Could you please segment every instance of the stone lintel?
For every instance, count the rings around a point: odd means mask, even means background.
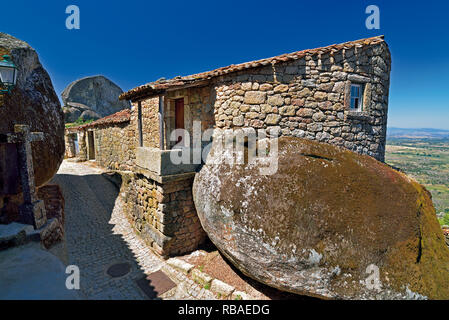
[[[159,175],[159,174],[149,170],[136,166],[134,166],[133,171],[135,173],[141,174],[148,178],[153,180],[161,184],[171,182],[186,180],[192,178],[196,175],[196,172],[191,172],[172,175]]]
[[[199,164],[182,163],[178,164],[173,164],[172,157],[179,159],[183,156],[183,152],[189,152],[189,159],[192,159],[194,152],[202,153],[200,149],[183,149],[162,150],[158,148],[142,147],[136,148],[136,165],[140,167],[156,173],[162,176],[167,176],[193,172],[199,167]]]

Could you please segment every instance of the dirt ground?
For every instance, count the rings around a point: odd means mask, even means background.
[[[207,240],[205,244],[198,250],[188,255],[183,256],[179,258],[193,265],[213,278],[220,280],[236,288],[236,290],[245,292],[257,300],[311,300],[316,299],[310,297],[297,295],[292,293],[283,292],[274,288],[267,286],[252,279],[246,276],[233,266],[217,249],[210,240]]]

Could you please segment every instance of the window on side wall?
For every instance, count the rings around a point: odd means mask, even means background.
[[[351,93],[350,105],[350,109],[354,111],[362,111],[363,109],[363,95],[364,85],[360,84],[351,84],[351,90],[350,95]]]

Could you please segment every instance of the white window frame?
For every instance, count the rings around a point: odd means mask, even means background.
[[[351,83],[350,88],[350,110],[359,112],[363,111],[363,107],[364,103],[363,104],[364,92],[364,84],[355,83]],[[358,96],[359,101],[358,106],[357,108],[353,108],[353,100],[357,98],[352,96],[352,88],[354,87],[358,87],[359,91],[359,98]]]

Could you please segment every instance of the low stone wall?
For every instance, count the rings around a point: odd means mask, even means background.
[[[159,97],[153,97],[148,99],[141,101],[141,109],[142,115],[141,119],[142,123],[142,146],[145,147],[160,148],[159,129]],[[138,124],[139,120],[138,113],[138,102],[133,102],[131,108],[130,121],[129,125],[131,130],[135,132],[135,140],[134,142],[135,146],[139,146],[139,137]]]
[[[65,202],[60,187],[57,185],[48,184],[37,189],[37,199],[44,201],[48,221],[49,220],[55,218],[59,221],[63,230],[64,222],[64,208]],[[18,195],[0,196],[0,224],[7,224],[19,221],[19,208],[23,201],[22,193]]]
[[[162,256],[168,256],[186,253],[195,250],[205,240],[206,236],[199,221],[193,201],[192,192],[193,176],[189,175],[169,182],[158,182],[143,173],[122,173],[122,185],[120,194],[125,205],[125,210],[131,224],[136,231],[155,252]]]
[[[126,123],[105,125],[96,127],[94,131],[95,158],[98,165],[111,170],[128,170],[134,165],[136,143],[135,142],[135,132],[127,121]]]
[[[80,131],[79,132],[79,152],[78,157],[79,161],[87,161],[88,157],[87,150],[87,145],[86,140],[87,136],[86,131],[82,130]]]
[[[55,184],[49,184],[39,188],[37,194],[39,199],[44,201],[47,215],[47,219],[56,218],[63,226],[65,222],[64,210],[65,206],[65,200],[63,196],[62,191],[59,185]]]
[[[71,133],[66,130],[65,135],[65,158],[72,158],[76,157],[76,152],[75,139],[76,133]]]
[[[46,185],[38,189],[38,198],[44,201],[48,220],[53,220],[45,230],[40,235],[42,244],[48,249],[57,243],[63,241],[64,237],[64,228],[65,218],[64,213],[65,201],[62,192],[61,188],[57,185],[53,184],[54,185]]]
[[[37,198],[45,203],[46,214],[48,219],[46,224],[38,230],[35,230],[29,225],[30,231],[23,231],[23,239],[16,241],[13,239],[9,245],[5,246],[5,242],[0,247],[4,249],[14,246],[22,245],[30,241],[40,242],[47,249],[51,249],[54,245],[64,241],[64,208],[65,202],[60,187],[57,185],[46,185],[39,188],[37,192]],[[0,224],[8,225],[14,222],[17,222],[19,218],[19,206],[22,204],[23,200],[21,196],[14,196],[1,200],[7,203],[1,208],[2,214],[0,217]],[[26,225],[22,225],[24,229]]]

